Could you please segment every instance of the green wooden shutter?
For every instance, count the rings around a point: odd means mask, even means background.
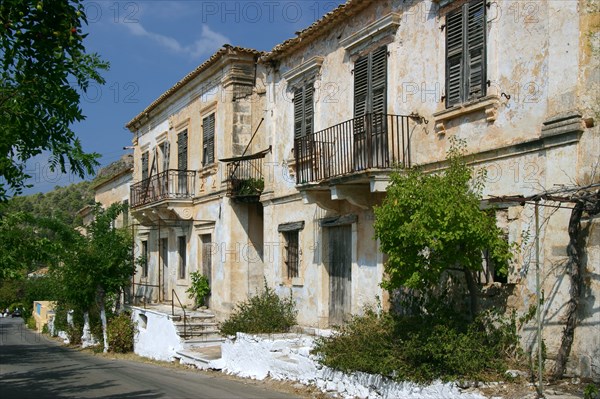
[[[314,107],[313,103],[314,99],[314,89],[312,81],[304,86],[304,118],[303,135],[308,135],[313,133],[313,127]]]
[[[142,180],[144,180],[148,178],[149,157],[149,153],[147,151],[142,154],[141,162],[142,164]]]
[[[485,11],[486,7],[483,1],[478,1],[468,4],[467,27],[467,53],[469,58],[468,67],[468,91],[467,100],[478,98],[484,96],[486,91],[485,76]]]
[[[450,107],[462,102],[463,70],[463,38],[464,34],[463,25],[463,19],[462,8],[447,16],[446,25],[446,106]]]
[[[303,129],[304,109],[303,88],[301,87],[294,90],[294,96],[293,100],[294,106],[294,138],[297,139],[303,137]]]
[[[361,57],[355,62],[354,71],[354,117],[356,118],[364,116],[368,111],[369,78],[369,55]]]
[[[371,56],[371,98],[369,110],[372,113],[386,114],[387,80],[387,48],[383,46],[373,52]]]
[[[188,137],[187,130],[184,130],[178,134],[178,138],[177,142],[178,146],[178,170],[187,170],[188,166],[188,155],[187,151],[188,147]]]
[[[476,0],[465,4],[461,7],[448,15],[446,21],[446,106],[450,107],[467,101],[485,96],[486,92],[486,54],[485,49],[486,41],[485,12],[486,6],[484,0]]]
[[[214,152],[215,125],[215,114],[213,113],[203,119],[203,166],[209,165],[213,163],[215,159]]]

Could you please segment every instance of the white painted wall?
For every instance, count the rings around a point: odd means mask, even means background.
[[[172,361],[176,352],[182,349],[182,343],[180,338],[171,319],[165,314],[137,307],[132,307],[132,319],[137,325],[137,333],[134,339],[134,352],[139,355],[157,360],[168,361]],[[147,316],[147,321],[144,326],[142,315]]]

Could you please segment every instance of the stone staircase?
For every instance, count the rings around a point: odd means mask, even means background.
[[[218,329],[218,324],[215,320],[215,315],[209,310],[202,310],[198,311],[186,311],[185,322],[183,314],[178,312],[172,317],[173,323],[179,335],[182,339],[183,349],[176,352],[179,362],[183,364],[191,364],[203,369],[208,368],[209,362],[216,360],[221,358],[221,344],[224,340]]]

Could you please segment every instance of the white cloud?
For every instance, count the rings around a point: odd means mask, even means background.
[[[124,24],[134,36],[147,38],[159,45],[174,53],[179,54],[187,55],[192,58],[198,58],[202,56],[209,55],[220,48],[226,43],[230,43],[229,39],[223,35],[210,29],[207,25],[203,25],[200,33],[200,37],[192,43],[186,45],[182,44],[174,38],[161,34],[148,31],[141,23]]]

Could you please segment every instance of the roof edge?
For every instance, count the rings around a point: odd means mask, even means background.
[[[146,116],[152,111],[178,91],[182,87],[213,65],[226,55],[238,52],[250,54],[259,57],[266,53],[265,52],[248,48],[233,46],[224,43],[223,47],[214,53],[205,61],[177,82],[170,88],[162,94],[142,111],[125,125],[126,128],[132,132],[134,132],[134,125],[140,122],[144,116]]]

